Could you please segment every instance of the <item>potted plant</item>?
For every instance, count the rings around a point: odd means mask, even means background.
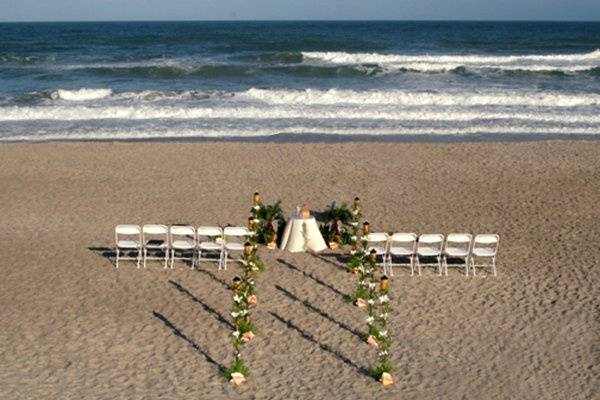
[[[349,235],[347,228],[352,221],[352,213],[345,203],[338,207],[335,202],[332,202],[326,209],[323,214],[324,223],[321,227],[321,231],[328,244],[331,249],[337,249],[340,244],[347,244]]]
[[[280,200],[273,204],[262,204],[255,214],[260,221],[258,229],[258,242],[265,244],[270,248],[275,248],[277,240],[277,231],[275,227],[275,221],[279,225],[284,224],[284,216]]]

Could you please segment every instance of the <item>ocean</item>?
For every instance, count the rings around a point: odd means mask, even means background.
[[[0,141],[234,138],[298,137],[305,135],[390,136],[479,137],[508,135],[512,137],[600,135],[600,23],[531,22],[137,22],[87,23],[0,23]]]

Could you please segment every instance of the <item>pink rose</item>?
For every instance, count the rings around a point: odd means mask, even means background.
[[[248,297],[248,304],[255,304],[257,303],[257,299],[256,295],[252,295]]]
[[[242,339],[244,342],[248,342],[252,340],[255,336],[252,331],[248,331],[242,335]]]
[[[367,342],[371,347],[376,348],[378,347],[378,344],[377,340],[373,335],[369,335]]]
[[[363,299],[362,298],[358,298],[356,301],[356,306],[359,308],[363,308],[367,306],[367,302]]]

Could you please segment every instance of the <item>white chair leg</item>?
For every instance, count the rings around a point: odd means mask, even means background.
[[[494,277],[498,276],[497,275],[496,268],[496,262],[495,255],[492,259],[492,265]]]
[[[416,258],[416,262],[418,271],[418,275],[421,276],[421,265],[419,256],[417,254]]]
[[[118,270],[119,267],[119,259],[120,253],[119,248],[116,248],[116,265],[115,265]]]
[[[191,267],[190,267],[193,271],[195,267],[195,260],[196,262],[195,255],[195,251],[192,251],[192,254]]]
[[[447,256],[443,255],[442,258],[442,271],[446,277],[447,275],[448,277],[448,267]]]
[[[471,258],[471,265],[474,278],[475,276],[476,278],[476,267],[474,258]]]
[[[146,268],[147,256],[147,249],[143,249],[143,266],[144,270]]]
[[[468,265],[469,261],[469,257],[467,256],[465,259],[465,276],[468,277],[469,263]]]
[[[137,267],[139,270],[140,266],[141,258],[142,254],[142,250],[138,248],[137,251]]]
[[[170,268],[173,269],[174,260],[175,256],[175,250],[173,249],[172,248],[171,253]]]
[[[168,264],[168,257],[169,251],[170,250],[166,249],[164,251],[165,256],[164,259],[164,269],[166,269]]]
[[[410,255],[409,258],[410,265],[411,271],[411,276],[414,276],[414,259],[413,255]]]

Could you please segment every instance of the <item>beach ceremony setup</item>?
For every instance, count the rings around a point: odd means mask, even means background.
[[[322,214],[323,224],[319,227],[309,208],[296,206],[296,212],[285,222],[280,248],[289,252],[321,252],[327,248],[338,249],[341,244],[350,247],[347,259],[348,272],[357,275],[356,289],[351,298],[353,304],[368,311],[366,332],[363,336],[366,343],[377,350],[378,365],[370,369],[370,374],[385,386],[393,384],[390,342],[391,333],[387,329],[387,321],[390,316],[390,279],[393,275],[393,257],[406,258],[413,276],[415,263],[420,277],[422,264],[436,266],[439,275],[448,275],[448,259],[457,258],[463,261],[465,275],[476,275],[476,267],[483,267],[487,264],[475,264],[475,259],[489,259],[488,266],[496,277],[496,258],[499,237],[495,234],[477,234],[474,239],[470,233],[452,233],[445,238],[440,234],[424,234],[371,232],[369,222],[363,222],[361,231],[358,227],[363,217],[363,204],[359,197],[355,197],[351,208],[343,204],[339,208],[334,201]],[[180,225],[167,226],[153,224],[139,225],[118,225],[115,229],[115,267],[119,269],[119,260],[135,260],[138,268],[147,266],[147,260],[164,260],[164,269],[173,268],[175,260],[188,260],[192,271],[203,261],[217,262],[219,270],[226,270],[230,260],[241,264],[242,276],[233,278],[233,305],[231,315],[235,324],[233,335],[235,358],[232,366],[224,371],[225,377],[236,385],[246,382],[250,370],[241,357],[241,346],[255,338],[255,328],[251,321],[251,310],[257,303],[254,272],[264,271],[265,265],[257,253],[258,242],[272,250],[277,247],[277,231],[274,226],[275,222],[283,223],[283,214],[280,201],[274,204],[264,204],[259,192],[255,192],[247,226],[199,227]],[[434,263],[424,264],[423,259],[431,259]],[[329,239],[327,245],[322,233]],[[378,274],[379,265],[384,269]],[[158,251],[159,257],[151,256]],[[134,256],[120,255],[130,253]]]
[[[600,400],[600,1],[488,0],[450,2],[443,0],[307,1],[65,0],[0,0],[0,400],[441,400]]]
[[[311,144],[311,155],[303,155],[296,173],[290,178],[289,160],[299,160],[300,144],[160,143],[48,143],[36,148],[36,158],[31,160],[31,144],[0,145],[4,250],[3,255],[2,336],[0,393],[7,398],[159,398],[161,393],[173,398],[387,398],[594,398],[597,367],[594,347],[597,342],[597,241],[578,240],[583,235],[593,235],[600,215],[594,203],[600,192],[596,173],[600,168],[594,142],[540,142],[497,144]],[[275,216],[273,228],[248,237],[224,237],[226,227],[249,231],[253,193],[258,187],[266,207],[280,199],[282,225]],[[393,254],[418,247],[424,234],[443,235],[441,271],[436,257],[407,256]],[[330,158],[330,154],[364,153],[366,149],[379,157],[366,162],[365,172],[378,166],[407,172],[390,181],[389,174],[373,175],[357,170],[353,158]],[[475,268],[470,267],[478,235],[499,235],[495,277],[491,257],[474,258]],[[346,202],[351,213],[357,193],[362,203],[361,218],[352,215],[338,236],[329,219]],[[117,269],[116,226],[133,223],[133,233],[134,248],[120,251]],[[369,234],[382,233],[388,241],[367,244],[381,253],[357,259],[367,221]],[[465,249],[470,234],[469,260],[449,256],[446,276],[446,250]],[[188,168],[201,160],[215,167],[207,180],[205,170]],[[304,240],[302,209],[305,203],[311,211],[305,228],[311,240]],[[390,367],[392,384],[384,386],[382,379],[381,366]],[[244,254],[245,242],[257,239],[256,253]],[[155,165],[153,154],[169,159],[168,165]],[[468,195],[459,183],[468,176]],[[376,317],[387,313],[385,329]],[[347,243],[356,235],[357,250]],[[372,333],[386,331],[385,341]],[[254,272],[250,262],[265,267]],[[27,238],[37,238],[33,247]],[[244,258],[258,256],[261,262]]]

